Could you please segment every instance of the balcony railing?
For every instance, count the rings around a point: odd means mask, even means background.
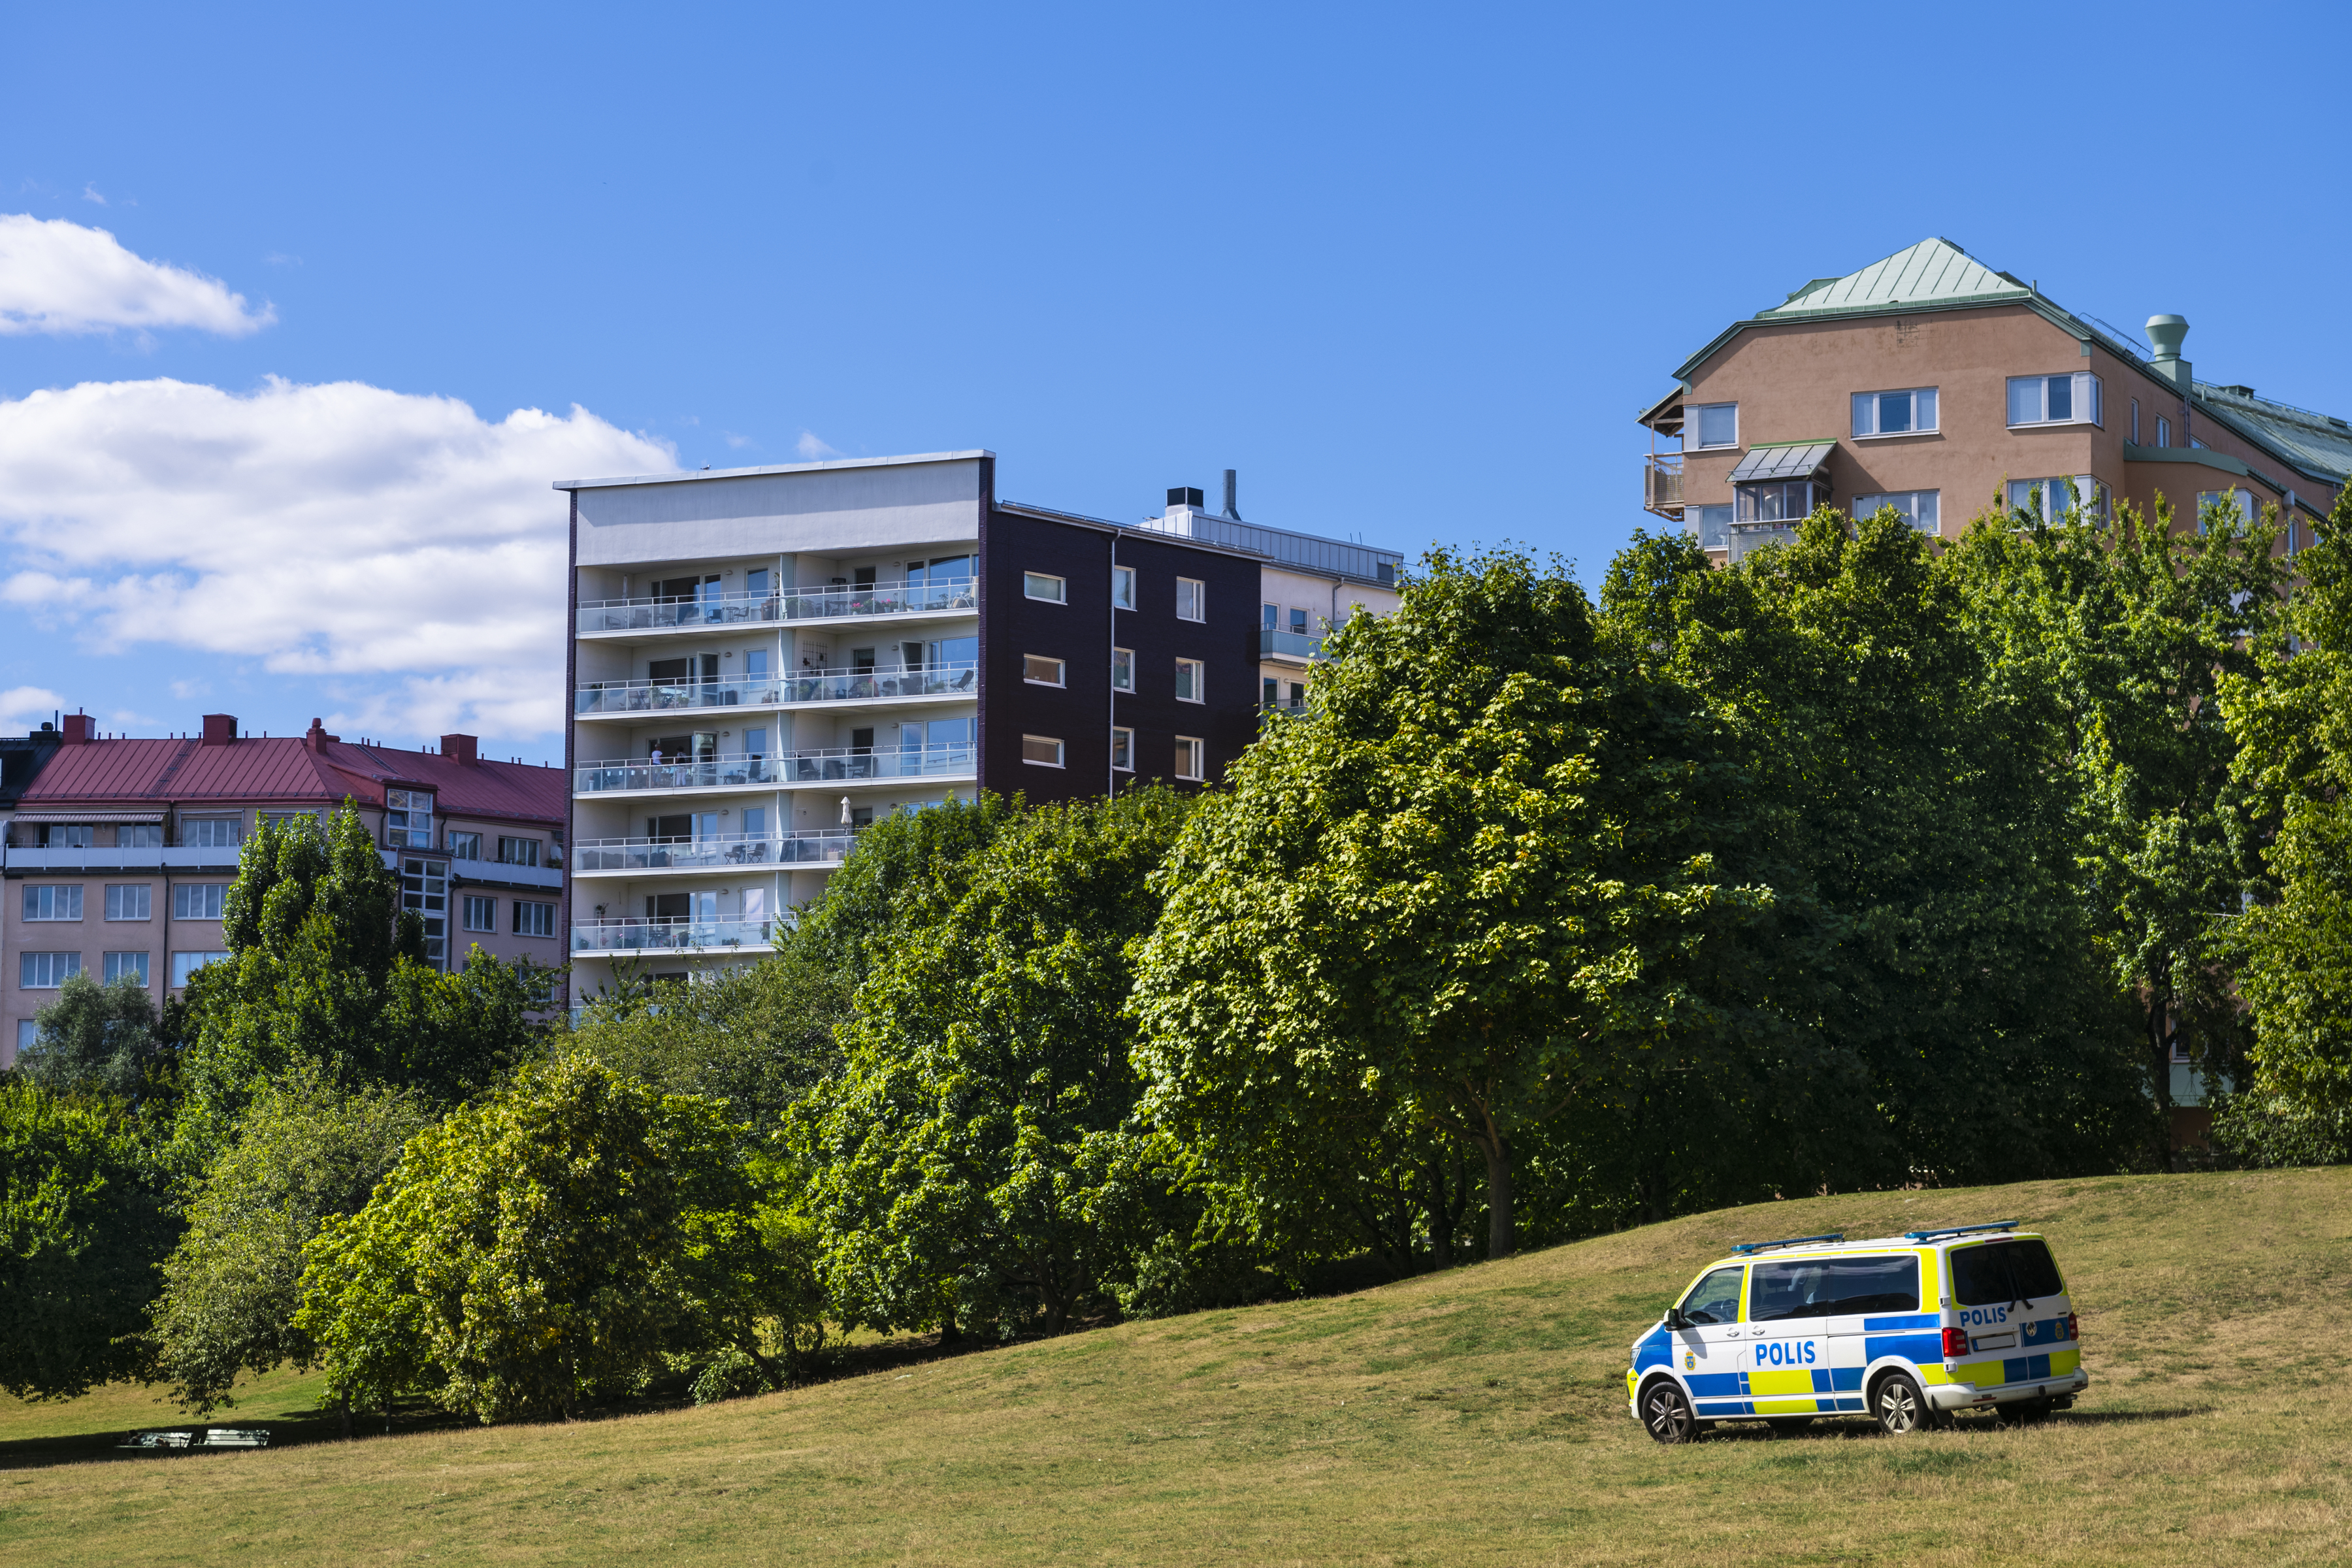
[[[1320,636],[1270,629],[1260,630],[1260,657],[1284,657],[1315,660],[1322,657],[1324,638]]]
[[[628,630],[661,630],[736,624],[977,611],[977,585],[969,580],[934,584],[893,584],[825,587],[772,593],[740,593],[692,597],[635,597],[583,603],[576,611],[577,631],[583,635]]]
[[[703,681],[635,679],[592,683],[575,691],[575,712],[583,715],[930,697],[970,697],[977,695],[977,664],[960,660],[919,668],[814,670],[782,677]]]
[[[966,744],[891,752],[853,748],[814,749],[772,757],[743,754],[656,763],[646,759],[619,759],[579,764],[575,771],[575,790],[582,793],[710,788],[966,777],[977,775],[977,747]]]
[[[689,840],[645,837],[586,840],[574,847],[574,873],[707,869],[838,863],[855,845],[856,830],[843,828],[771,835],[721,835]]]
[[[1684,516],[1684,455],[1679,453],[1654,453],[1649,454],[1643,471],[1643,508],[1654,513],[1679,521]]]
[[[579,764],[575,770],[575,789],[580,792],[667,790],[740,787],[782,784],[786,772],[782,758],[741,754],[655,763],[646,759],[621,759]]]
[[[1751,553],[1770,543],[1792,543],[1797,537],[1794,525],[1790,522],[1764,521],[1732,524],[1728,530],[1728,559],[1736,564]]]
[[[572,929],[572,952],[623,951],[674,952],[771,945],[773,922],[767,921],[702,921],[632,918],[576,922]]]

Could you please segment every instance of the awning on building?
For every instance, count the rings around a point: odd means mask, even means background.
[[[160,824],[165,819],[162,811],[78,811],[42,810],[16,812],[11,820],[16,824],[36,825]]]
[[[1761,446],[1752,448],[1733,469],[1727,479],[1733,484],[1809,479],[1823,466],[1837,444],[1832,439],[1814,442]]]

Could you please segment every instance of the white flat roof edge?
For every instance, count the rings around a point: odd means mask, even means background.
[[[863,458],[843,458],[803,463],[719,469],[682,470],[660,474],[552,480],[551,488],[559,490],[684,482],[888,466],[905,466],[994,458],[994,452],[985,449],[965,450]]]

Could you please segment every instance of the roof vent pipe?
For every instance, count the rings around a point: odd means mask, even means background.
[[[1223,517],[1236,521],[1240,521],[1237,510],[1237,469],[1228,468],[1223,471]]]
[[[2157,314],[2148,318],[2146,324],[2147,335],[2155,351],[2152,367],[2184,391],[2189,388],[2191,379],[2191,363],[2181,357],[2180,349],[2189,326],[2184,317],[2174,314]]]

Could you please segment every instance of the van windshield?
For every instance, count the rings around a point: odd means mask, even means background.
[[[1960,1306],[2003,1304],[2058,1296],[2064,1290],[2047,1245],[2040,1238],[2018,1238],[1955,1248],[1949,1255],[1956,1301]]]
[[[1886,1257],[1844,1257],[1767,1263],[1756,1266],[1750,1289],[1750,1320],[1765,1321],[1864,1313],[1907,1313],[1918,1311],[1918,1268],[1916,1254]]]

